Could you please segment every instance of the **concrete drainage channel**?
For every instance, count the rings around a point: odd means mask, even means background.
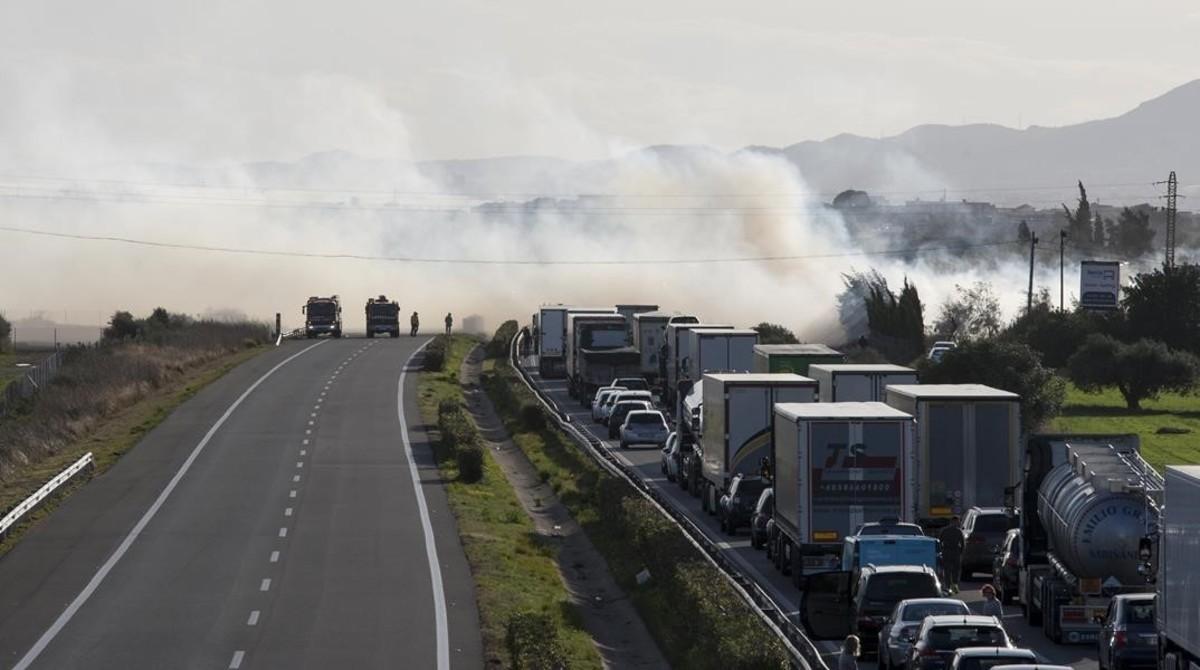
[[[523,333],[518,333],[510,343],[510,361],[525,385],[553,417],[557,425],[581,444],[598,464],[611,474],[623,480],[637,491],[678,527],[688,539],[729,581],[734,588],[779,639],[791,657],[793,666],[805,670],[829,670],[817,648],[797,625],[787,618],[783,609],[735,564],[726,558],[722,550],[687,516],[679,512],[652,487],[646,483],[631,469],[616,459],[597,438],[579,429],[557,405],[534,381],[521,363],[518,351]]]

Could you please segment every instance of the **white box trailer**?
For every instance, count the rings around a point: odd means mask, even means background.
[[[917,470],[914,417],[907,413],[877,402],[778,404],[774,406],[772,463],[775,500],[774,519],[780,532],[774,549],[777,569],[789,568],[798,586],[804,574],[839,569],[843,538],[855,532],[860,524],[892,517],[910,523],[916,516]]]
[[[641,365],[642,376],[653,385],[660,375],[660,359],[665,339],[665,328],[672,315],[666,312],[654,311],[640,313],[633,315],[632,326],[633,338],[632,343],[639,352]]]
[[[663,387],[666,406],[677,414],[677,405],[681,399],[678,392],[678,386],[681,379],[680,372],[681,366],[688,356],[688,345],[687,334],[689,330],[700,328],[730,330],[734,328],[728,325],[694,322],[689,322],[672,319],[666,327],[666,343],[668,350],[666,356],[666,378]]]
[[[595,351],[627,347],[625,318],[614,312],[605,314],[597,313],[568,313],[568,332],[566,362],[567,376],[570,394],[575,397],[580,369],[578,365],[581,350],[585,349]]]
[[[659,310],[659,306],[655,304],[630,304],[618,303],[615,307],[616,312],[626,317],[627,329],[627,338],[631,345],[636,346],[637,342],[634,326],[634,317],[638,314],[656,312]]]
[[[1156,620],[1160,641],[1159,667],[1171,670],[1187,670],[1200,668],[1200,563],[1196,560],[1200,553],[1200,466],[1180,466],[1168,465],[1164,477],[1164,510],[1160,523],[1158,558]]]
[[[918,384],[918,374],[914,369],[902,366],[889,364],[811,364],[808,368],[810,377],[819,383],[819,402],[886,402],[885,390],[888,385],[897,384]]]
[[[763,461],[770,457],[774,408],[776,403],[810,403],[816,401],[817,386],[814,380],[799,375],[789,374],[718,373],[704,375],[701,381],[703,402],[697,442],[701,456],[702,475],[706,483],[701,508],[711,513],[715,512],[717,499],[728,490],[730,481],[736,473],[759,475]]]
[[[539,360],[539,373],[546,378],[556,377],[560,378],[566,375],[566,358],[569,346],[568,341],[568,314],[598,313],[615,314],[614,308],[595,307],[597,308],[575,307],[559,304],[540,306],[536,324],[536,347]]]
[[[757,341],[758,334],[752,330],[743,330],[728,328],[714,329],[706,328],[692,328],[684,333],[687,354],[679,364],[679,378],[675,385],[680,388],[700,381],[704,373],[711,372],[750,372],[753,364],[753,348]]]
[[[990,507],[1005,507],[1005,489],[1021,482],[1021,450],[1020,398],[1017,394],[979,384],[941,384],[937,385],[892,385],[887,387],[887,404],[915,416],[918,427],[918,458],[920,465],[918,522],[932,528],[943,526],[954,516],[962,516],[971,506]]]

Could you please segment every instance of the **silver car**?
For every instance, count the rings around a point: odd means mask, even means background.
[[[661,446],[666,442],[669,433],[667,423],[662,412],[655,410],[635,410],[628,413],[620,429],[620,448],[626,448],[635,444],[650,444]]]
[[[909,638],[913,636],[926,616],[937,615],[971,614],[968,606],[960,600],[946,598],[917,598],[899,601],[879,632],[878,649],[878,663],[881,670],[905,667],[911,646]]]
[[[592,403],[591,411],[593,422],[601,423],[601,411],[607,400],[614,394],[620,391],[627,390],[623,387],[603,387],[597,390],[595,397]]]
[[[652,405],[653,401],[652,395],[649,391],[631,390],[624,390],[617,393],[610,394],[602,405],[599,411],[601,423],[607,424],[609,419],[616,404],[622,401],[630,401],[634,400],[645,401]]]

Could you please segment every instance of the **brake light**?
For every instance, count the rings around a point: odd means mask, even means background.
[[[1112,646],[1116,649],[1121,649],[1125,647],[1127,643],[1127,636],[1125,630],[1115,630]]]
[[[1008,567],[1018,567],[1018,561],[1014,557],[1010,557],[1006,559],[1005,564]]]
[[[918,655],[922,657],[933,657],[938,656],[937,650],[931,647],[928,647],[921,650]]]

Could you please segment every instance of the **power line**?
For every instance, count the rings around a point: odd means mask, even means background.
[[[679,258],[651,259],[575,259],[569,260],[448,258],[371,255],[348,253],[326,253],[226,247],[155,241],[114,236],[86,235],[4,226],[0,226],[0,231],[38,236],[78,240],[110,242],[141,246],[219,253],[308,258],[374,261],[421,264],[523,266],[620,266],[718,264],[814,260],[839,258],[922,254],[936,252],[962,251],[975,248],[1007,246],[1022,243],[1015,241],[939,246],[926,246],[897,249],[820,254],[685,259]]]

